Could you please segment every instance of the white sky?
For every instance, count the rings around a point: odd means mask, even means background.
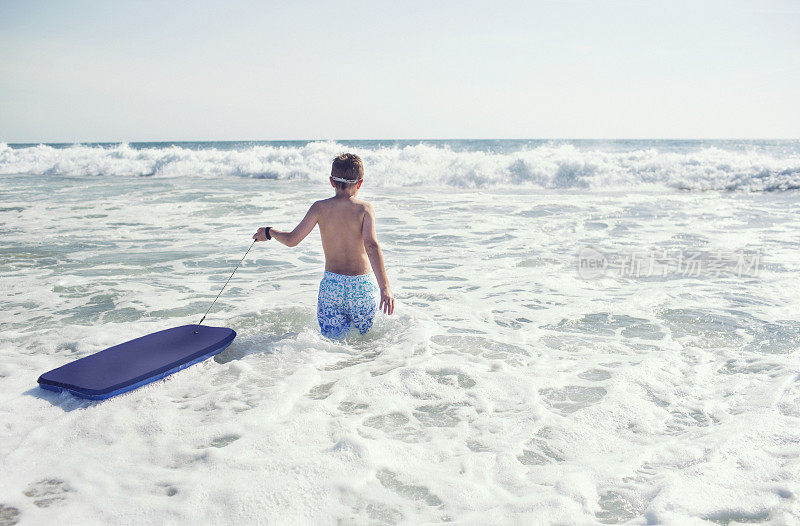
[[[0,142],[36,141],[441,138],[800,138],[800,1],[622,1],[584,0],[502,2],[442,1],[332,2],[298,1],[84,2],[4,0],[0,3]]]

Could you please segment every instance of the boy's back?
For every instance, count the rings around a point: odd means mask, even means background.
[[[365,248],[363,230],[365,215],[371,214],[371,205],[365,201],[352,197],[344,197],[337,196],[317,202],[312,206],[317,208],[316,214],[326,261],[325,270],[334,273],[346,275],[362,275],[370,272],[370,263]]]

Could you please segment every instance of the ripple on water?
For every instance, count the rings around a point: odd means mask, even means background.
[[[368,418],[363,421],[363,425],[386,431],[401,427],[408,423],[409,421],[408,417],[401,413],[397,412],[373,416]]]
[[[475,386],[476,382],[469,376],[458,371],[446,369],[441,370],[427,371],[428,374],[435,378],[437,382],[444,385],[457,386],[463,389],[467,389]]]
[[[562,462],[565,460],[562,453],[550,446],[546,441],[539,439],[534,439],[524,448],[522,454],[516,457],[521,464],[528,465],[543,465]]]
[[[800,346],[800,322],[791,320],[780,320],[774,323],[765,323],[761,324],[755,329],[752,341],[747,344],[745,348],[747,351],[756,352],[762,354],[789,354],[795,352]]]
[[[528,351],[518,346],[498,341],[480,336],[450,335],[436,335],[431,338],[432,343],[437,345],[443,347],[443,352],[461,354],[465,353],[493,360],[502,360],[517,365],[525,363],[530,355]]]
[[[800,377],[797,377],[783,392],[778,403],[778,408],[781,413],[786,416],[800,417]]]
[[[0,526],[13,526],[19,523],[20,517],[20,512],[17,508],[10,506],[0,504]]]
[[[318,385],[314,387],[309,391],[308,396],[309,398],[317,400],[321,400],[326,398],[330,396],[332,388],[336,383],[336,381]]]
[[[364,426],[380,430],[388,436],[394,439],[409,443],[416,443],[424,440],[424,433],[412,425],[409,418],[405,415],[398,412],[368,417],[363,422]]]
[[[578,374],[578,377],[589,381],[593,381],[597,382],[606,380],[612,377],[611,373],[605,370],[601,369],[590,369]]]
[[[337,362],[336,363],[325,367],[325,371],[330,371],[339,370],[365,363],[375,360],[381,354],[381,350],[375,350],[373,351],[360,353],[348,359]]]
[[[633,317],[626,315],[616,315],[604,312],[587,314],[578,319],[564,319],[557,324],[546,325],[541,328],[564,332],[572,332],[610,336],[620,331],[623,336],[629,338],[639,338],[651,340],[659,340],[664,338],[665,334],[658,326],[646,319]]]
[[[702,427],[708,427],[719,422],[717,418],[701,409],[695,408],[685,408],[671,411],[669,419],[665,423],[665,433],[672,436],[680,435],[695,428]]]
[[[487,452],[491,452],[492,448],[477,440],[470,439],[466,441],[467,448],[476,453]]]
[[[216,448],[223,448],[227,446],[240,439],[242,437],[237,434],[226,434],[215,438],[210,442],[209,446]]]
[[[658,317],[663,321],[675,339],[686,338],[691,339],[694,344],[702,348],[725,347],[743,344],[743,337],[739,331],[747,328],[743,321],[732,316],[694,309],[665,309],[659,313]]]
[[[779,376],[785,370],[780,364],[768,362],[764,362],[756,358],[741,360],[733,359],[727,360],[724,366],[718,369],[718,373],[731,375],[734,374],[765,374],[771,377]]]
[[[590,387],[571,385],[560,388],[550,388],[538,390],[545,404],[553,411],[561,414],[566,415],[592,405],[600,401],[607,393],[606,389],[601,387]]]
[[[74,308],[57,311],[56,314],[65,315],[61,320],[62,323],[80,325],[94,325],[100,322],[101,317],[109,312],[113,312],[120,294],[114,293],[95,294],[84,304]]]
[[[417,407],[413,414],[416,419],[425,427],[455,427],[461,420],[458,415],[458,409],[462,404],[452,404],[447,403],[443,404],[424,405]]]
[[[351,414],[355,415],[364,413],[369,409],[369,405],[365,403],[362,403],[350,401],[344,401],[339,404],[338,408],[342,413],[347,414]]]
[[[642,514],[645,508],[644,504],[634,496],[629,494],[621,490],[608,490],[600,493],[598,504],[601,509],[595,515],[599,522],[606,524],[619,524],[624,523]]]
[[[425,486],[405,483],[398,478],[397,474],[386,469],[382,469],[377,472],[376,477],[383,486],[388,489],[407,499],[423,502],[429,506],[438,506],[442,505],[442,501]]]
[[[38,507],[45,508],[60,504],[67,499],[69,493],[73,492],[72,488],[64,481],[56,478],[51,478],[38,481],[29,485],[23,493],[26,496],[33,499],[33,503]]]
[[[361,515],[365,513],[369,521],[360,520],[356,523],[373,523],[390,525],[399,524],[402,520],[404,516],[400,511],[380,502],[373,501],[369,501],[359,498],[356,504],[351,507],[352,512],[356,515]],[[337,523],[350,524],[357,518],[351,516],[347,521],[340,519]]]

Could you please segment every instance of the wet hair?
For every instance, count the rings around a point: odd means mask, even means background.
[[[363,164],[359,156],[349,153],[342,153],[333,160],[331,172],[331,177],[348,180],[353,182],[346,183],[338,181],[333,181],[336,188],[341,190],[345,190],[353,186],[364,177],[364,171]]]

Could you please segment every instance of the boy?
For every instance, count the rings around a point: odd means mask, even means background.
[[[364,171],[361,159],[356,155],[347,153],[340,155],[333,160],[330,183],[335,190],[335,197],[315,202],[309,209],[303,220],[290,232],[280,231],[270,227],[260,228],[253,238],[257,241],[265,241],[273,238],[289,247],[295,246],[307,236],[318,223],[326,261],[324,276],[320,284],[318,300],[318,321],[323,335],[332,338],[343,336],[353,324],[363,335],[371,328],[377,308],[390,315],[394,308],[394,299],[386,274],[382,252],[376,237],[373,205],[355,198],[363,182]],[[369,271],[370,265],[377,279],[380,295],[380,302],[378,307],[376,288]]]

